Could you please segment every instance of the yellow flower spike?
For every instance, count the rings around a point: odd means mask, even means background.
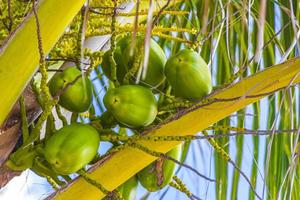
[[[83,112],[85,113],[80,113],[79,116],[85,118],[89,118],[90,117],[90,113],[88,112]]]

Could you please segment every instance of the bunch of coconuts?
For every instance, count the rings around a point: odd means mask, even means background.
[[[139,84],[135,84],[137,78],[137,74],[130,74],[129,80],[125,81],[125,76],[132,68],[134,64],[136,55],[141,49],[145,38],[137,37],[134,49],[132,49],[132,40],[130,34],[120,39],[117,44],[114,53],[114,59],[116,63],[116,77],[121,86],[114,88],[109,88],[104,96],[103,101],[108,113],[117,121],[119,125],[133,129],[148,126],[154,121],[158,112],[158,108],[157,101],[154,94],[158,90],[163,90],[167,83],[172,89],[172,93],[175,97],[191,101],[196,101],[202,98],[211,92],[212,88],[210,71],[206,63],[197,52],[189,49],[183,49],[174,55],[167,59],[163,50],[152,38],[150,42],[150,50],[146,76],[141,80]],[[57,173],[63,175],[74,173],[90,163],[98,151],[100,140],[98,131],[90,125],[78,123],[73,123],[62,128],[56,132],[46,141],[44,150],[45,158],[50,164],[52,169]],[[49,85],[52,96],[59,96],[59,104],[69,111],[78,113],[87,111],[90,107],[92,103],[92,83],[87,77],[81,76],[81,71],[74,67],[69,67],[61,73],[57,73],[50,81]],[[159,159],[145,168],[121,186],[118,189],[125,199],[130,199],[134,196],[138,181],[149,191],[156,191],[167,185],[171,180],[176,166],[174,162],[164,159]],[[102,69],[107,78],[111,80],[110,50],[104,54],[102,65]],[[181,144],[166,154],[176,160],[181,160],[183,148]]]

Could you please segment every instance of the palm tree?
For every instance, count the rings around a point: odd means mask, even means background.
[[[111,0],[103,1],[39,1],[36,5],[31,2],[15,0],[8,0],[0,4],[0,91],[0,121],[2,125],[0,137],[0,182],[2,187],[17,173],[7,168],[5,164],[19,138],[18,130],[21,129],[23,134],[23,147],[39,141],[40,128],[46,120],[50,123],[55,102],[51,100],[46,82],[52,71],[57,71],[72,61],[87,74],[91,73],[98,85],[95,84],[94,96],[95,102],[87,115],[72,113],[72,119],[92,119],[104,112],[103,105],[97,91],[98,86],[104,89],[117,83],[113,81],[107,83],[107,79],[102,75],[101,66],[104,51],[102,47],[104,43],[112,44],[110,48],[114,53],[117,38],[127,32],[150,34],[170,57],[184,47],[196,50],[208,64],[211,71],[214,88],[212,93],[195,103],[174,99],[159,109],[160,113],[153,126],[135,131],[146,134],[134,143],[126,142],[129,138],[124,135],[122,148],[101,156],[86,173],[81,171],[79,178],[71,180],[48,198],[69,199],[82,195],[88,199],[100,199],[159,157],[170,159],[164,154],[183,141],[191,143],[185,163],[176,162],[180,169],[176,175],[182,179],[183,183],[175,178],[172,183],[181,194],[193,199],[245,199],[299,199],[299,179],[300,171],[298,166],[299,146],[299,91],[298,87],[300,58],[295,58],[299,55],[300,19],[300,3],[295,0],[245,0],[241,1],[221,0],[207,0],[115,1]],[[26,86],[31,86],[24,94],[26,106],[21,96],[20,109],[13,109],[8,118],[8,114]],[[65,122],[66,118],[71,118],[70,113],[61,113],[57,105],[58,120]],[[169,187],[158,193],[161,198],[171,193]],[[161,96],[170,96],[170,91],[162,89]],[[29,135],[27,121],[34,125]],[[39,102],[27,103],[36,96]],[[143,53],[150,49],[146,41]],[[25,108],[32,113],[26,119]],[[85,68],[85,63],[89,63],[89,67]],[[113,63],[111,71],[116,69]],[[39,72],[35,73],[38,65]],[[30,81],[34,74],[34,81]],[[183,187],[184,182],[188,188]]]

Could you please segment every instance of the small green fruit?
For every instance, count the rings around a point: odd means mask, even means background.
[[[144,188],[151,192],[153,192],[161,189],[171,182],[172,177],[174,176],[175,172],[176,163],[170,160],[164,159],[158,159],[139,172],[137,175],[140,182],[142,184]],[[178,144],[178,146],[167,153],[167,155],[177,160],[180,160],[182,150],[182,146]]]
[[[124,85],[114,89],[111,89],[105,94],[104,99],[104,104],[108,112],[110,112],[115,118],[119,122],[130,127],[136,127],[147,126],[153,122],[157,114],[157,103],[155,98],[150,89],[137,85]]]
[[[37,151],[36,153],[35,149],[28,149],[30,148],[24,149],[20,148],[15,152],[11,154],[9,158],[5,163],[6,166],[15,171],[23,171],[29,168],[32,168],[34,160],[34,159],[37,155]]]
[[[134,176],[132,177],[120,186],[119,185],[118,190],[122,196],[124,200],[131,200],[135,199],[136,195],[137,185],[138,187],[138,181],[136,176]]]
[[[49,162],[55,172],[62,175],[66,175],[77,172],[79,170],[89,163],[93,159],[97,152],[99,146],[100,140],[98,132],[91,126],[89,125],[75,123],[70,125],[65,126],[53,134],[46,142],[45,149],[44,151],[46,160]]]
[[[164,70],[164,66],[166,62],[166,57],[163,50],[161,48],[152,38],[150,44],[150,51],[148,65],[147,73],[145,79],[146,80],[142,80],[141,85],[146,86],[152,88],[157,88],[163,84],[165,79]],[[135,55],[131,56],[131,35],[128,35],[120,40],[117,44],[116,49],[114,53],[114,59],[117,65],[117,78],[120,83],[123,84],[123,79],[126,74],[133,66]],[[102,68],[106,76],[111,80],[111,66],[109,60],[110,50],[105,53],[103,57]],[[141,46],[144,41],[142,37],[137,37],[136,44],[133,52],[137,52],[141,50]],[[132,83],[135,82],[135,78],[130,80]]]
[[[126,47],[130,42],[130,36],[126,36],[117,42],[116,47],[114,54],[114,59],[116,63],[117,67],[117,71],[116,76],[117,74],[117,79],[121,84],[123,81],[123,79],[128,70],[128,67],[125,62],[123,58],[123,54]],[[111,78],[111,66],[109,57],[110,57],[111,50],[107,50],[103,56],[102,67],[104,73],[110,80]]]
[[[192,50],[184,49],[179,52],[168,60],[165,67],[165,73],[166,77],[172,88],[176,96],[184,98],[190,100],[197,100],[205,96],[210,93],[212,89],[211,80],[211,75],[209,69],[204,61],[199,54]]]
[[[92,101],[92,82],[86,77],[80,77],[75,83],[72,83],[77,77],[81,75],[81,72],[75,67],[69,67],[61,73],[57,73],[50,81],[49,85],[51,96],[55,96],[59,93],[70,83],[72,84],[65,89],[61,95],[59,99],[59,104],[63,107],[73,112],[83,112],[88,110],[91,105]]]
[[[167,60],[163,50],[162,49],[152,38],[150,41],[150,48],[148,64],[145,80],[141,79],[141,85],[146,86],[152,88],[157,88],[163,84],[165,79],[164,71],[164,67]],[[134,63],[134,57],[135,59],[136,55],[130,56],[131,49],[131,45],[129,44],[124,51],[124,60],[127,65],[128,66],[132,67]],[[144,41],[144,38],[140,37],[138,39],[137,37],[136,45],[134,49],[134,52],[139,52]]]

